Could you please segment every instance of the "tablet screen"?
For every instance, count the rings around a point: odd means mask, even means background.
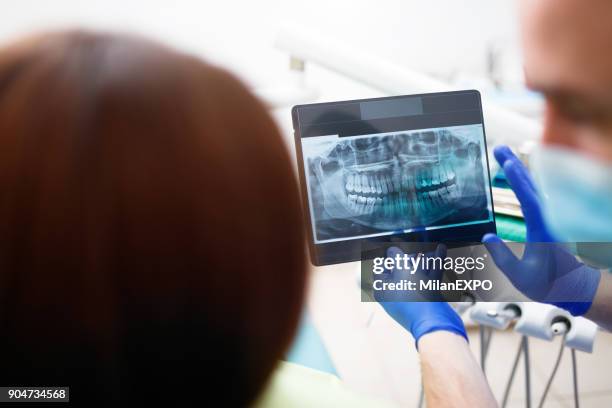
[[[476,90],[297,106],[294,110],[294,123],[296,127],[296,144],[313,251],[318,264],[354,260],[358,251],[355,244],[360,240],[388,240],[400,237],[413,240],[460,241],[479,241],[483,233],[495,229],[486,150],[485,133],[479,95]]]

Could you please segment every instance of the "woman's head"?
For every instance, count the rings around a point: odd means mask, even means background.
[[[287,153],[278,132],[262,105],[232,75],[192,58],[139,38],[69,31],[30,38],[0,51],[0,307],[1,383],[22,385],[69,385],[74,400],[140,401],[145,400],[207,400],[213,392],[232,405],[244,405],[258,393],[291,338],[302,302],[305,273],[303,238],[297,187]]]

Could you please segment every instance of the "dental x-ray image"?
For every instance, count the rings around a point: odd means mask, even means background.
[[[316,242],[326,242],[352,238],[458,225],[490,220],[491,214],[483,129],[482,124],[348,137],[328,136],[303,138],[302,143],[311,213]]]

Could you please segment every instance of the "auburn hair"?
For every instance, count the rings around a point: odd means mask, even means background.
[[[231,74],[192,57],[139,37],[74,31],[42,34],[14,43],[0,51],[0,338],[0,384],[71,386],[71,401],[92,404],[139,403],[199,403],[219,398],[227,406],[247,406],[259,393],[294,334],[303,301],[306,271],[303,227],[295,175],[282,137],[262,104]]]

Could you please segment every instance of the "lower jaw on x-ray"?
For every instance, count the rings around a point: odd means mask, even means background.
[[[350,137],[326,136],[302,139],[302,149],[305,159],[310,206],[315,239],[318,243],[440,228],[490,221],[491,217],[483,130],[482,125],[461,126]]]

